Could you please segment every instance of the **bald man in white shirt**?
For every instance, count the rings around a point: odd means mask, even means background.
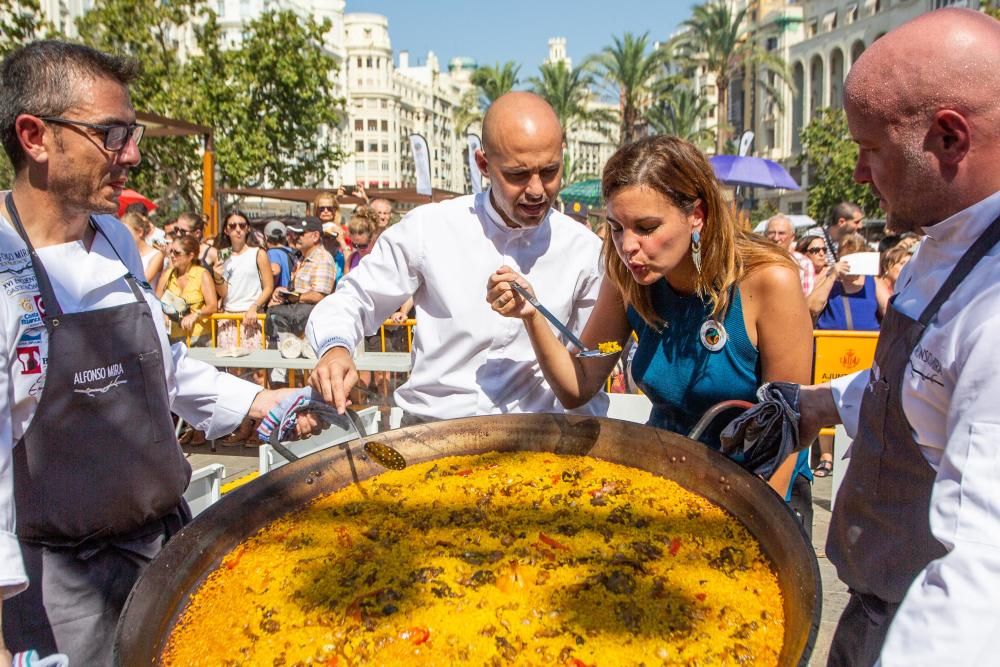
[[[521,412],[560,412],[564,411],[544,379],[528,336],[519,321],[498,316],[482,298],[483,289],[496,266],[510,265],[533,281],[540,299],[578,334],[596,302],[601,280],[600,239],[587,228],[551,208],[559,192],[562,173],[562,130],[553,109],[539,96],[516,91],[498,98],[484,117],[483,149],[477,154],[477,163],[493,184],[486,192],[419,207],[381,234],[371,254],[339,283],[337,291],[314,308],[306,332],[320,359],[309,382],[342,412],[358,375],[351,355],[365,334],[372,334],[411,294],[416,312],[413,346],[413,367],[409,380],[395,392],[396,403],[404,410],[404,425],[426,420]],[[607,398],[601,394],[576,412],[599,414],[606,412]]]
[[[821,426],[841,422],[855,438],[845,479],[837,497],[826,552],[853,595],[840,620],[830,652],[829,665],[980,665],[997,663],[995,639],[1000,622],[1000,352],[995,339],[1000,326],[1000,103],[1000,22],[973,10],[945,9],[923,15],[880,38],[855,62],[845,84],[844,98],[851,135],[860,148],[854,178],[874,188],[892,233],[911,231],[928,235],[898,280],[894,300],[884,320],[872,370],[801,390],[802,442],[809,443]]]

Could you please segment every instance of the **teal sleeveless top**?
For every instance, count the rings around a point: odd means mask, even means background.
[[[721,401],[738,399],[756,403],[756,390],[763,382],[759,351],[752,345],[746,330],[739,288],[734,287],[723,323],[728,339],[721,349],[713,352],[702,342],[701,326],[711,315],[711,303],[697,295],[682,295],[673,290],[665,278],[650,287],[654,310],[667,323],[660,332],[647,324],[632,307],[628,307],[627,318],[639,341],[630,367],[633,379],[653,404],[649,425],[686,435],[708,409]],[[739,411],[720,415],[698,440],[714,449],[720,448],[720,432]],[[808,463],[808,450],[802,450],[796,472],[811,478]]]

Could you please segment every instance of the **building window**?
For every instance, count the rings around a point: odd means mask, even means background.
[[[381,131],[385,132],[389,131],[389,129],[388,120],[382,120],[381,123]]]
[[[766,51],[775,51],[778,47],[778,37],[768,37],[766,40]]]
[[[856,2],[847,6],[845,10],[845,23],[849,25],[857,21],[858,15],[858,6]]]
[[[355,151],[358,152],[363,152],[364,148],[364,142],[361,140],[356,140],[355,143]]]
[[[365,162],[362,160],[356,160],[355,165],[355,171],[359,174],[363,173],[365,168]]]
[[[837,26],[837,14],[836,9],[825,14],[822,21],[823,25],[823,32],[829,32],[835,30]]]
[[[388,153],[389,151],[389,147],[388,143],[384,142],[382,144],[382,152],[384,153]]]
[[[818,20],[813,19],[806,24],[805,33],[806,39],[811,38],[816,36],[818,29]]]
[[[377,153],[378,151],[378,143],[376,142],[369,142],[369,152]]]
[[[359,55],[356,60],[357,64],[357,67],[360,68],[362,67],[362,59]]]
[[[364,127],[364,121],[361,119],[355,119],[354,127],[355,131],[363,131]]]
[[[217,5],[217,13],[220,18],[225,16],[225,7],[226,5],[225,0],[218,0]]]
[[[373,67],[373,61],[372,57],[367,57],[366,60],[366,67],[370,69],[371,68]]]
[[[390,166],[388,161],[383,161],[382,164],[382,169],[384,172],[388,172],[390,170]]]
[[[386,99],[382,99],[381,102],[381,108],[383,109],[387,109],[388,107],[388,102]]]
[[[367,125],[369,131],[377,131],[378,129],[378,121],[374,119],[369,119]]]

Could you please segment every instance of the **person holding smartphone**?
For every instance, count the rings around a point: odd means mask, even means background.
[[[291,333],[297,336],[302,336],[313,307],[326,296],[334,291],[335,279],[335,267],[333,257],[322,245],[323,223],[316,217],[308,216],[286,227],[297,236],[295,246],[302,256],[292,276],[291,289],[275,288],[270,300],[266,325],[266,333],[270,343],[276,344],[279,333]]]

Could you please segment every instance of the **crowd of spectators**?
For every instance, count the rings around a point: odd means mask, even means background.
[[[877,241],[868,239],[861,233],[864,229],[864,214],[859,206],[851,202],[841,202],[832,209],[826,225],[805,229],[798,237],[789,218],[780,214],[768,219],[763,235],[788,251],[799,266],[800,278],[815,330],[858,331],[878,331],[900,272],[912,255],[920,241],[920,236],[910,232],[900,235],[886,235]],[[833,469],[833,445],[831,436],[821,435],[816,446],[814,475],[822,477],[831,474]],[[852,270],[851,255],[878,252],[877,272]]]

